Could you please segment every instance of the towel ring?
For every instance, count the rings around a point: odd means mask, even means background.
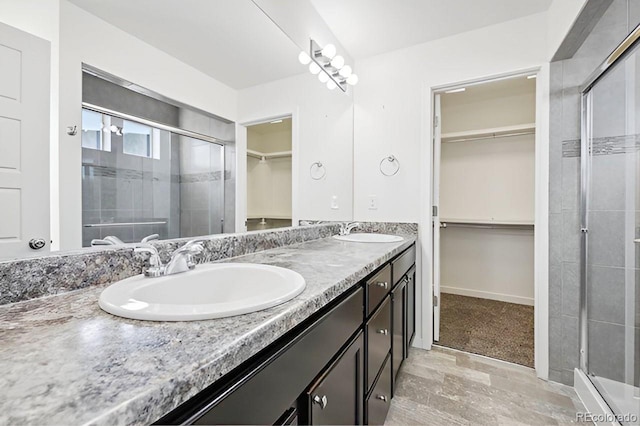
[[[318,161],[311,164],[310,169],[310,174],[312,179],[316,180],[320,180],[324,178],[326,174],[326,169],[322,163]]]
[[[380,165],[380,169],[381,173],[385,176],[393,176],[397,174],[400,169],[400,164],[396,157],[392,155],[385,157],[381,160]]]

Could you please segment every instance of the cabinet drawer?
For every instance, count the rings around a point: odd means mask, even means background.
[[[391,308],[390,297],[387,297],[380,308],[369,321],[367,324],[367,351],[368,355],[367,374],[367,389],[370,389],[391,347]]]
[[[388,265],[372,278],[368,280],[366,284],[367,300],[367,316],[370,315],[389,292],[392,286],[391,279],[391,265]]]
[[[390,360],[389,356],[386,360],[382,373],[379,378],[367,401],[367,424],[372,425],[383,425],[385,421],[391,402],[391,373]]]
[[[392,262],[393,270],[393,284],[397,283],[407,272],[414,265],[415,261],[415,245],[413,245],[396,259]]]

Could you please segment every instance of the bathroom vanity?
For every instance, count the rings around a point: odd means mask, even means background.
[[[141,321],[117,317],[102,311],[96,302],[108,283],[120,280],[122,275],[100,275],[102,283],[83,284],[86,271],[99,271],[98,266],[135,276],[131,268],[142,268],[131,248],[35,259],[0,265],[0,274],[25,285],[42,270],[47,272],[50,296],[0,305],[0,363],[6,368],[0,378],[0,424],[141,424],[162,423],[226,424],[311,423],[379,424],[384,421],[393,393],[394,380],[415,332],[415,245],[417,227],[413,224],[370,225],[368,231],[401,234],[404,241],[388,243],[358,243],[335,240],[338,225],[326,224],[280,230],[205,237],[201,261],[262,264],[287,268],[302,275],[307,283],[303,292],[286,303],[257,312],[225,318],[185,322]],[[175,250],[176,242],[158,242],[161,251]],[[87,285],[72,292],[64,289],[71,285]]]
[[[220,380],[159,420],[158,424],[383,424],[393,395],[393,387],[401,364],[406,357],[415,332],[415,246],[413,245],[392,260],[387,262],[351,289]]]

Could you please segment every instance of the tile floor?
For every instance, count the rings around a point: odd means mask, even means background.
[[[493,300],[441,293],[441,320],[439,345],[468,352],[482,355],[531,367],[534,365],[534,306],[529,306]]]
[[[430,351],[413,348],[408,359],[404,363],[398,377],[398,385],[385,424],[392,425],[563,425],[576,423],[576,412],[585,410],[572,387],[537,379],[533,369],[446,348],[436,347]]]

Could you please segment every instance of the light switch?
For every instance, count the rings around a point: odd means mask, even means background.
[[[377,210],[378,206],[377,201],[377,196],[375,195],[370,195],[368,201],[368,209],[371,210]]]
[[[339,210],[338,197],[334,195],[331,200],[331,209],[337,210],[338,208]]]

